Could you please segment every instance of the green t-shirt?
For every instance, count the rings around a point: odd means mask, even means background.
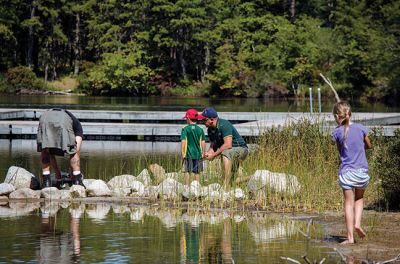
[[[197,159],[201,159],[202,158],[202,154],[201,143],[206,140],[205,139],[205,135],[203,129],[201,128],[196,124],[189,124],[182,128],[181,135],[181,140],[186,140],[187,143],[184,151],[185,155],[185,158]]]
[[[224,142],[224,138],[228,136],[232,137],[232,147],[247,147],[247,145],[244,140],[237,131],[235,127],[227,120],[219,118],[217,123],[217,127],[213,128],[209,127],[208,130],[208,135],[211,142],[218,148],[220,148]]]

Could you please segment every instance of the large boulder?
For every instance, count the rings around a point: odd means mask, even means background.
[[[73,185],[69,190],[69,191],[71,198],[83,198],[87,197],[85,188],[83,186],[79,185]]]
[[[182,193],[184,189],[182,184],[173,179],[169,178],[168,178],[163,181],[163,182],[159,184],[158,189],[159,196],[161,197],[161,195],[166,199],[172,199],[177,197],[178,195]]]
[[[104,181],[100,180],[95,180],[86,188],[87,195],[90,197],[98,197],[111,196],[112,194],[112,193],[108,186]]]
[[[117,176],[116,176],[109,180],[107,184],[111,189],[122,188],[130,188],[132,182],[137,180],[135,176],[126,174],[123,175]]]
[[[149,171],[147,169],[143,169],[139,174],[138,176],[137,174],[136,180],[142,182],[144,186],[150,186],[151,184],[151,179]]]
[[[22,189],[17,189],[17,190],[11,193],[10,192],[9,198],[12,199],[40,199],[40,195],[41,195],[40,191],[35,191],[29,188],[20,188]]]
[[[11,166],[8,170],[4,183],[8,183],[13,185],[16,190],[18,189],[27,188],[38,189],[39,185],[39,181],[37,179],[34,175],[23,168],[15,166]]]
[[[149,170],[154,177],[155,183],[158,184],[162,182],[166,177],[165,169],[161,166],[157,164],[152,164],[150,165],[149,166]]]
[[[5,195],[7,195],[14,191],[15,191],[15,189],[13,185],[8,183],[1,183],[0,186],[0,196]]]
[[[49,200],[59,200],[61,198],[61,194],[60,190],[59,190],[55,187],[48,187],[41,190],[41,197],[46,199]]]
[[[300,184],[296,176],[288,174],[272,172],[267,170],[257,170],[250,178],[247,187],[251,193],[257,193],[257,191],[263,188],[269,188],[273,191],[278,192],[285,192],[293,195],[300,190]]]
[[[38,202],[27,202],[29,203],[23,202],[18,202],[10,201],[9,206],[9,207],[4,206],[0,206],[0,218],[3,217],[14,217],[27,215],[29,214],[40,207],[40,203]]]
[[[199,198],[201,197],[203,192],[202,193],[202,188],[200,183],[199,182],[195,180],[196,181],[192,181],[189,188],[184,188],[186,189],[182,192],[182,196],[188,199]]]

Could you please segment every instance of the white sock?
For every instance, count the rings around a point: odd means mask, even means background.
[[[75,176],[81,174],[81,172],[79,171],[73,171],[73,175]]]
[[[42,175],[50,175],[50,171],[44,171],[43,170]]]

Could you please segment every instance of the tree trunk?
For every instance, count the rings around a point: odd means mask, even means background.
[[[34,42],[34,30],[33,26],[29,26],[28,39],[28,45],[26,62],[27,66],[32,69],[33,67],[33,60]],[[36,6],[35,6],[33,2],[31,3],[31,7],[30,18],[32,19],[35,15]]]
[[[179,52],[179,62],[181,70],[182,78],[183,76],[184,80],[187,80],[186,63],[184,56],[184,49],[182,46],[182,48]]]
[[[75,30],[74,57],[74,76],[77,76],[79,73],[79,67],[81,51],[80,50],[80,14],[78,13],[74,16],[76,17]]]
[[[204,64],[204,68],[201,73],[201,81],[204,82],[205,80],[205,75],[208,73],[210,64],[210,49],[207,45],[205,48]]]
[[[295,20],[295,0],[291,0],[290,3],[289,11],[290,17],[290,21],[293,23]]]

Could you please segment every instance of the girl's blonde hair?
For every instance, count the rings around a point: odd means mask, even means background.
[[[333,115],[340,125],[344,126],[344,135],[342,143],[342,148],[344,147],[345,141],[347,137],[350,123],[351,112],[351,108],[349,104],[347,102],[343,101],[339,101],[334,105],[333,110]]]

